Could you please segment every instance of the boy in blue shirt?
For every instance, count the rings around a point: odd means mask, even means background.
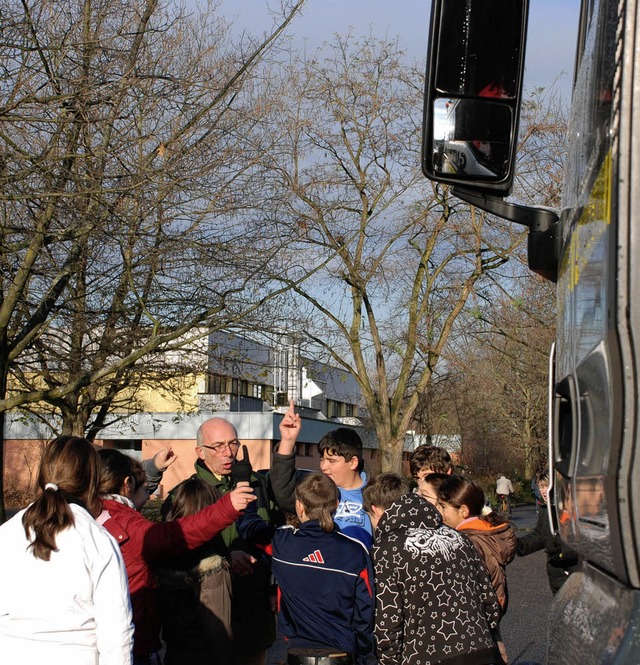
[[[373,543],[370,518],[363,509],[362,490],[366,484],[367,479],[362,467],[362,442],[357,432],[349,428],[341,427],[324,434],[318,445],[321,457],[320,470],[334,482],[340,493],[339,504],[333,519],[342,532],[359,540],[369,549]],[[296,473],[295,464],[295,445],[301,426],[300,416],[295,413],[293,400],[280,425],[281,440],[277,449],[274,453],[270,475],[273,492],[277,502],[284,511],[295,512],[291,493],[292,481]]]

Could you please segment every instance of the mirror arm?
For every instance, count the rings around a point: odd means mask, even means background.
[[[526,206],[518,204],[505,202],[502,198],[458,187],[453,187],[452,194],[468,203],[509,221],[526,226],[533,232],[544,232],[549,230],[559,219],[558,213],[552,209]]]
[[[557,212],[548,208],[540,208],[505,202],[502,198],[479,192],[457,187],[452,187],[452,194],[466,202],[485,211],[512,222],[523,225],[529,228],[528,241],[528,264],[530,269],[545,278],[556,283],[558,274],[559,242],[559,216]]]

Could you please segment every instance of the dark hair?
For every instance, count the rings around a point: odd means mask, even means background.
[[[435,491],[437,493],[444,482],[451,477],[449,474],[441,473],[429,473],[423,478],[423,482],[431,486]]]
[[[320,440],[318,444],[318,450],[321,457],[326,452],[332,455],[337,455],[342,456],[348,463],[355,455],[358,459],[360,465],[362,462],[362,452],[363,448],[361,439],[357,432],[352,429],[340,427],[325,434]]]
[[[115,494],[120,493],[123,484],[127,477],[131,477],[134,484],[134,491],[143,485],[146,480],[146,475],[142,466],[139,461],[115,449],[109,449],[103,448],[98,451],[98,455],[100,460],[100,482],[99,487],[100,495]]]
[[[219,497],[214,487],[197,476],[193,476],[180,484],[174,491],[172,495],[172,502],[169,510],[166,516],[167,521],[195,514],[209,505],[216,503]]]
[[[438,496],[440,500],[449,504],[458,510],[462,505],[466,505],[469,510],[469,516],[477,517],[493,525],[503,524],[506,521],[500,516],[492,511],[487,514],[483,514],[483,510],[485,506],[485,494],[483,489],[476,481],[464,476],[456,475],[450,475],[440,486],[438,492]]]
[[[370,480],[365,486],[362,491],[363,499],[363,507],[366,512],[370,512],[372,505],[385,510],[393,503],[410,491],[410,487],[409,483],[406,479],[395,473],[388,472],[379,474]]]
[[[142,464],[138,459],[132,458],[133,462],[132,469],[132,477],[134,484],[133,490],[136,491],[147,483],[147,478],[146,473]]]
[[[410,457],[409,463],[412,476],[416,477],[421,470],[426,468],[435,473],[448,473],[453,470],[453,466],[450,454],[445,448],[424,444],[419,446],[415,450]]]
[[[26,536],[32,541],[29,547],[36,558],[49,562],[52,551],[57,551],[56,535],[61,531],[76,524],[68,502],[72,501],[83,505],[94,518],[100,513],[101,507],[98,490],[99,476],[99,460],[94,446],[84,438],[72,436],[62,436],[52,440],[45,450],[39,467],[38,484],[41,493],[25,512],[22,521]],[[56,485],[58,489],[52,487],[44,488],[48,484]]]
[[[337,508],[340,496],[338,488],[333,481],[322,473],[315,473],[304,476],[295,489],[296,499],[301,502],[307,517],[312,520],[318,520],[323,531],[330,532],[334,529],[333,515]]]

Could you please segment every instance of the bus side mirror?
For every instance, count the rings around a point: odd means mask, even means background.
[[[513,181],[523,74],[528,10],[528,0],[433,0],[425,97],[422,155],[422,170],[429,179],[469,189],[476,189],[498,196],[509,196]]]

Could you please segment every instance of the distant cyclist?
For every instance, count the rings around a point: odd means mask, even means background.
[[[499,507],[503,513],[510,516],[511,514],[511,501],[510,496],[515,492],[511,481],[502,474],[501,473],[497,480],[496,487],[496,493],[498,497]]]

